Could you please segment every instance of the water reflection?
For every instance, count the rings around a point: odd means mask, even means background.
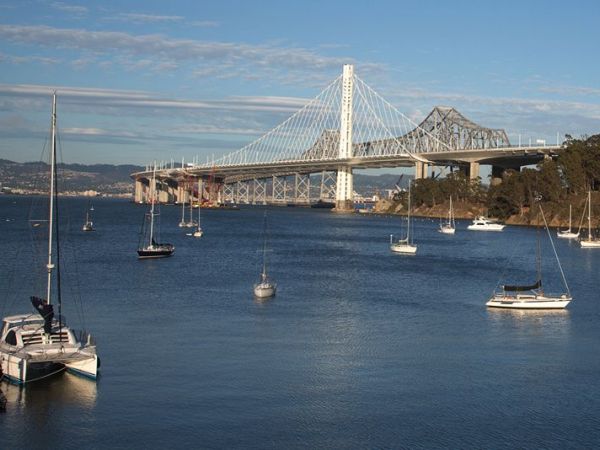
[[[568,335],[570,330],[571,317],[568,309],[548,310],[523,310],[513,309],[487,308],[487,315],[488,320],[492,326],[497,328],[502,331],[514,330],[529,333],[549,335],[554,338]]]
[[[20,386],[5,382],[0,383],[0,386],[7,399],[7,409],[14,407],[25,407],[40,411],[53,409],[58,404],[73,406],[77,406],[86,409],[91,409],[95,408],[97,393],[97,382],[68,373],[63,374],[35,383],[25,386]]]

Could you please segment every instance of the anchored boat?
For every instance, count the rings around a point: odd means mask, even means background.
[[[412,255],[417,253],[417,247],[412,240],[412,237],[410,232],[411,226],[410,218],[411,208],[411,188],[409,183],[408,200],[407,225],[406,238],[395,241],[394,242],[393,235],[390,235],[390,249],[392,252]]]
[[[11,381],[20,384],[28,383],[49,377],[66,369],[96,379],[99,363],[94,341],[87,332],[73,330],[68,327],[62,314],[62,307],[60,267],[59,224],[57,219],[58,205],[56,158],[56,95],[54,93],[52,111],[52,141],[50,157],[50,173],[47,268],[46,298],[31,295],[30,300],[36,312],[4,317],[0,331],[0,359],[2,372]],[[54,310],[55,303],[59,309],[56,317]]]
[[[274,296],[276,292],[277,285],[268,277],[267,272],[267,215],[266,210],[264,214],[263,233],[263,261],[262,270],[259,282],[254,285],[254,296],[260,299],[267,298]]]
[[[539,226],[537,233],[537,246],[536,257],[537,275],[535,283],[528,285],[502,285],[500,291],[496,291],[485,305],[489,307],[516,309],[563,309],[571,302],[572,297],[550,233],[548,227],[541,205],[538,205],[544,224],[546,232],[551,244],[562,278],[563,283],[565,288],[565,292],[558,294],[546,294],[543,289],[541,263],[541,254],[540,233]]]

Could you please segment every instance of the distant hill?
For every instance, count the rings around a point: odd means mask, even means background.
[[[108,194],[121,194],[133,191],[133,183],[130,177],[131,173],[142,170],[144,167],[133,165],[121,165],[99,164],[90,165],[76,164],[59,164],[61,191],[65,192],[70,191],[82,192],[88,190],[92,190]],[[45,190],[48,183],[49,168],[48,164],[41,162],[34,162],[20,163],[0,158],[0,185],[4,188],[31,191]]]
[[[133,193],[133,181],[130,177],[131,173],[142,171],[145,167],[134,165],[121,165],[99,164],[88,165],[80,164],[59,164],[60,180],[60,191],[65,192],[81,192],[91,190],[104,194],[120,194]],[[20,163],[0,158],[0,188],[32,192],[38,192],[47,190],[49,169],[48,164],[41,162],[34,162]],[[399,182],[400,175],[394,174],[386,174],[376,175],[354,174],[354,190],[363,195],[368,196],[376,194],[385,194],[387,189],[394,189],[398,182],[402,188],[406,188],[412,176],[404,175]]]

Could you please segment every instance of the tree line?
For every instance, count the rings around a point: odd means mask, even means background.
[[[430,207],[446,202],[451,195],[455,201],[486,207],[490,216],[504,219],[517,214],[527,214],[536,197],[541,197],[541,201],[556,213],[562,214],[562,209],[568,209],[568,203],[580,202],[588,190],[596,191],[600,189],[600,134],[586,138],[576,139],[567,135],[562,150],[556,158],[545,159],[534,168],[524,168],[520,170],[505,170],[500,184],[487,186],[482,183],[480,178],[472,180],[462,172],[453,172],[444,178],[435,179],[431,178],[415,180],[412,190],[412,201],[416,208],[423,205]]]

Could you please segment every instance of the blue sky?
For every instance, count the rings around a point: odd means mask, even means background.
[[[20,161],[39,160],[49,124],[50,92],[56,88],[59,96],[59,124],[64,157],[67,162],[144,164],[152,161],[199,157],[201,161],[234,151],[264,134],[298,110],[340,74],[343,63],[354,63],[357,75],[401,111],[418,123],[436,105],[454,106],[473,121],[489,127],[506,129],[511,140],[545,139],[555,143],[557,133],[579,135],[600,133],[600,64],[597,55],[600,38],[600,3],[589,1],[453,1],[257,1],[71,1],[21,0],[0,2],[0,157]]]

